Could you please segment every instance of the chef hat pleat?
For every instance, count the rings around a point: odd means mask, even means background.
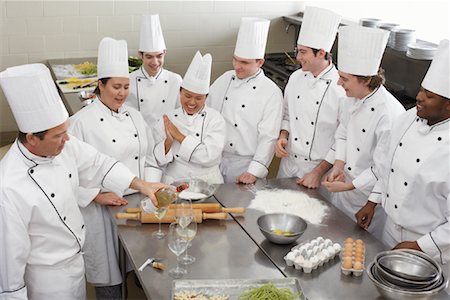
[[[129,78],[128,61],[128,55],[127,42],[124,40],[116,40],[109,37],[104,37],[99,44],[98,53],[97,70],[97,74],[99,79],[103,78],[112,77],[124,77]]]
[[[259,18],[253,18],[245,17],[247,18],[242,18],[239,30],[234,54],[240,58],[249,59],[259,59],[264,58],[265,50],[267,42],[267,38],[270,24],[270,21],[265,19]]]
[[[440,43],[434,57],[422,83],[422,87],[434,93],[446,98],[450,98],[450,65],[449,58],[450,54],[449,45],[449,40],[444,38]]]
[[[12,111],[20,131],[24,133],[34,133],[44,131],[60,125],[68,119],[68,112],[63,104],[49,70],[44,64],[28,64],[19,66],[11,67],[0,73],[0,84]]]
[[[139,51],[146,52],[163,52],[166,48],[165,42],[162,30],[160,23],[159,15],[143,15],[142,17],[140,33],[140,38]]]
[[[209,90],[211,73],[212,57],[209,53],[205,54],[202,58],[201,52],[197,51],[192,61],[187,70],[182,82],[181,87],[194,93],[201,94],[208,94]]]

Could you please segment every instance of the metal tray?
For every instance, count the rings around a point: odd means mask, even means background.
[[[294,294],[301,294],[298,299],[305,300],[302,290],[298,281],[296,278],[284,278],[280,279],[236,279],[214,280],[174,280],[172,284],[172,300],[175,294],[182,291],[201,293],[210,296],[215,296],[228,295],[230,300],[237,300],[240,295],[245,291],[250,288],[260,287],[261,286],[268,283],[272,283],[279,288],[289,288]]]

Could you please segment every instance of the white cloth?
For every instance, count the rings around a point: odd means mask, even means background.
[[[154,144],[152,134],[140,113],[134,109],[125,105],[120,108],[118,113],[113,112],[97,98],[94,102],[81,110],[70,118],[69,132],[73,135],[94,147],[98,150],[120,161],[136,176],[146,181],[157,182],[161,180],[162,172],[158,166],[153,154]],[[86,273],[87,281],[95,285],[116,285],[121,283],[121,276],[118,261],[118,244],[116,228],[105,206],[92,202],[98,193],[106,191],[97,188],[93,189],[80,188],[78,199],[86,225],[87,231],[85,249]],[[124,194],[130,194],[137,191],[129,189]]]
[[[161,52],[167,49],[166,47],[162,30],[160,23],[159,15],[144,15],[142,16],[140,32],[140,36],[139,51],[146,52]]]
[[[340,24],[341,16],[329,10],[321,8],[307,6],[305,10],[302,23],[300,28],[300,32],[298,37],[297,44],[316,49],[323,49],[327,52],[331,51],[336,35],[339,24]]]
[[[150,76],[142,66],[141,68],[135,71],[130,74],[130,80],[129,93],[126,104],[138,110],[142,115],[150,128],[154,128],[162,115],[178,107],[179,105],[179,95],[182,79],[180,75],[167,70],[163,69],[154,77]]]
[[[338,69],[340,71],[354,75],[367,76],[372,76],[377,74],[389,36],[389,32],[381,29],[358,26],[350,25],[352,26],[344,26],[339,29],[338,56]]]
[[[58,126],[67,120],[68,116],[67,110],[63,104],[49,71],[45,65],[41,64],[30,64],[9,68],[0,73],[0,84],[11,108],[20,131],[24,133],[34,133],[43,131]]]
[[[448,262],[450,258],[450,179],[449,162],[450,156],[449,135],[450,123],[449,119],[431,126],[427,125],[426,121],[416,116],[417,110],[412,108],[400,117],[395,124],[393,130],[385,167],[380,180],[375,188],[370,200],[374,202],[381,203],[390,219],[404,230],[415,232],[417,241],[422,250],[442,263]]]
[[[66,272],[59,273],[61,285],[57,289],[67,292],[66,296],[58,293],[59,299],[78,299],[73,295],[82,295],[81,291],[73,290],[74,283],[64,286],[62,285],[74,281],[73,277],[80,273],[69,266],[74,258],[81,253],[85,238],[85,228],[82,216],[77,204],[78,186],[90,188],[100,185],[117,193],[123,193],[135,177],[126,167],[107,156],[101,154],[91,146],[71,136],[64,149],[58,156],[45,158],[33,155],[22,145],[17,140],[0,163],[0,260],[2,264],[0,271],[0,299],[20,298],[26,299],[27,295],[40,294],[39,299],[52,299],[56,287],[49,286],[44,292],[45,287],[39,286],[46,278],[31,280],[36,277],[30,273],[29,282],[25,278],[25,272],[32,269],[33,274],[37,274],[39,268],[45,270],[58,266],[68,266]],[[83,273],[77,280],[84,279]],[[46,277],[44,270],[41,276]],[[76,271],[72,275],[70,270]],[[48,293],[45,297],[42,293]]]
[[[396,118],[405,111],[402,105],[382,85],[379,88],[363,99],[357,100],[353,98],[347,98],[346,100],[353,104],[344,120],[339,126],[336,132],[336,149],[335,158],[346,162],[344,170],[347,181],[351,181],[355,188],[354,190],[345,192],[332,193],[331,201],[336,206],[343,211],[350,217],[355,220],[354,214],[365,204],[378,178],[386,158],[392,125]],[[369,231],[376,234],[376,238],[381,238],[382,226],[370,226]],[[384,219],[385,217],[382,212],[374,214],[374,224],[381,223],[378,219]]]
[[[192,60],[187,70],[182,82],[181,87],[194,93],[201,94],[208,94],[209,90],[211,73],[212,55],[208,53],[203,56],[201,54],[198,50]]]
[[[226,141],[224,152],[227,153],[243,157],[253,157],[247,166],[247,171],[257,177],[262,178],[266,177],[275,149],[275,144],[278,138],[281,123],[283,102],[282,93],[278,86],[272,81],[266,77],[263,71],[259,70],[256,74],[248,78],[241,80],[236,77],[234,71],[229,71],[225,73],[216,80],[211,87],[207,100],[209,106],[219,111],[226,121],[227,133]],[[235,173],[234,178],[240,175]],[[227,166],[229,169],[233,166]]]
[[[246,59],[259,59],[264,58],[265,50],[267,42],[267,38],[269,30],[270,21],[262,18],[244,17],[241,21],[238,33],[236,45],[234,53],[238,57]]]
[[[97,76],[100,80],[102,78],[115,77],[129,77],[128,62],[128,55],[127,42],[124,40],[116,40],[108,37],[104,37],[100,42],[98,50],[97,69]]]
[[[450,63],[449,59],[450,53],[449,45],[449,41],[450,40],[446,39],[441,41],[438,47],[437,51],[425,76],[422,83],[422,87],[443,97],[450,98]]]
[[[347,107],[344,99],[345,93],[342,87],[337,85],[339,76],[335,67],[331,64],[316,77],[311,73],[300,70],[296,71],[290,77],[284,93],[284,109],[281,129],[289,132],[289,140],[286,148],[290,157],[282,158],[278,177],[302,177],[309,172],[323,160],[334,162],[334,136],[340,121],[343,117]]]
[[[206,180],[211,184],[216,184],[223,183],[223,179],[220,173],[219,166],[221,159],[221,155],[224,147],[226,132],[225,122],[222,116],[215,110],[210,108],[206,106],[197,113],[193,115],[187,115],[181,107],[167,114],[171,121],[185,137],[181,145],[178,141],[174,140],[171,148],[167,154],[165,154],[164,142],[166,137],[163,120],[159,120],[156,130],[155,138],[157,142],[154,152],[157,160],[160,165],[165,165],[164,182],[176,181],[188,178],[197,178]]]

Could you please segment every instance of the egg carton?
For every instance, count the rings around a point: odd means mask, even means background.
[[[329,239],[325,239],[322,237],[318,237],[318,238],[308,241],[302,243],[293,247],[289,253],[288,252],[284,258],[287,266],[293,266],[296,270],[301,270],[305,273],[311,273],[313,269],[317,269],[317,268],[322,266],[329,261],[334,259],[337,254],[341,251],[341,247],[339,243],[334,243]]]
[[[346,248],[344,248],[340,255],[341,261],[342,261],[341,266],[341,272],[345,275],[349,276],[352,275],[358,277],[362,275],[364,271],[365,259],[365,248],[363,243],[362,251],[358,251],[358,253],[362,253],[362,260],[360,261],[361,267],[359,268],[355,268],[355,264],[357,264],[357,261],[355,261],[356,257],[357,250],[356,249],[356,243],[353,242],[352,247],[351,255],[346,255],[346,252],[344,252]],[[351,262],[352,268],[345,268],[344,266],[345,262],[344,261],[346,257],[350,257],[351,258]]]

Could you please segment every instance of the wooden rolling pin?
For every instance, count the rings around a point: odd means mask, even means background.
[[[200,209],[205,213],[215,213],[222,212],[238,214],[244,214],[246,209],[244,207],[226,208],[222,207],[220,204],[216,203],[199,203],[195,204],[192,204],[192,208],[195,209]],[[126,208],[126,212],[129,213],[136,213],[141,212],[141,208]],[[175,209],[177,206],[177,204],[172,204],[168,207],[171,209]]]
[[[117,213],[116,216],[117,219],[122,219],[139,220],[143,223],[160,223],[159,219],[154,214],[150,214],[138,212],[136,213]],[[201,209],[193,209],[194,216],[196,223],[202,223],[203,220],[210,219],[222,220],[227,219],[228,215],[224,212],[214,213],[203,213]],[[169,209],[166,214],[161,220],[161,223],[170,223],[175,222],[175,210]]]

